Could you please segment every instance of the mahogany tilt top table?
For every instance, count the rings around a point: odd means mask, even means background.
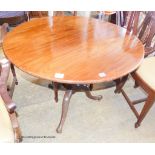
[[[144,48],[141,42],[135,36],[127,34],[125,29],[110,23],[91,18],[72,16],[57,16],[53,17],[41,18],[24,23],[14,29],[6,35],[3,45],[4,52],[7,58],[17,67],[23,71],[37,77],[49,80],[55,82],[68,84],[70,86],[65,93],[63,103],[61,120],[57,131],[61,133],[66,116],[70,99],[73,93],[74,93],[73,86],[82,85],[87,86],[91,84],[114,80],[130,73],[138,67],[143,59],[144,55]],[[88,90],[86,91],[86,95],[94,99],[101,99],[101,97],[97,98],[93,98]]]

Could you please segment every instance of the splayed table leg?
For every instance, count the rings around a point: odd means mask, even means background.
[[[98,100],[98,101],[102,99],[102,95],[94,96],[89,92],[91,91],[85,91],[87,97],[94,100]]]
[[[67,114],[70,100],[73,93],[73,90],[67,90],[65,93],[63,100],[62,106],[62,110],[61,119],[59,124],[56,130],[58,132],[56,133],[61,133],[62,131],[63,126],[66,119]]]

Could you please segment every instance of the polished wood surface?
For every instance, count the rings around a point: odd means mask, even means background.
[[[4,52],[7,58],[15,65],[22,70],[28,73],[41,78],[51,80],[55,82],[70,83],[76,84],[81,83],[96,83],[114,80],[127,74],[131,72],[137,68],[143,59],[144,55],[144,49],[142,44],[135,36],[127,35],[125,29],[110,23],[91,18],[72,16],[63,16],[59,17],[47,17],[33,20],[20,25],[21,26],[16,27],[13,31],[8,33],[4,39],[3,46]],[[54,76],[58,73],[64,74],[64,78],[58,78]],[[103,72],[107,75],[103,77],[100,77],[100,73],[104,73]]]

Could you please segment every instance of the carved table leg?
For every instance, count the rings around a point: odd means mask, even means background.
[[[62,110],[61,119],[59,124],[56,130],[58,132],[56,133],[61,133],[62,131],[63,126],[67,115],[69,104],[71,97],[75,92],[85,92],[87,97],[94,100],[101,100],[102,98],[102,96],[101,95],[95,96],[93,96],[90,92],[90,87],[89,87],[90,85],[79,84],[71,85],[67,84],[63,84],[63,85],[65,88],[66,89],[65,94],[63,100],[62,106]]]
[[[56,133],[61,133],[62,131],[63,126],[67,115],[69,104],[71,97],[73,93],[73,90],[66,90],[63,100],[62,106],[62,110],[61,119],[59,124],[56,130],[58,132]]]
[[[94,100],[101,100],[102,98],[102,96],[101,95],[95,96],[94,96],[89,92],[91,91],[85,91],[87,97]]]

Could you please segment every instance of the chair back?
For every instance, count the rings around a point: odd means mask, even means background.
[[[138,25],[140,13],[140,11],[133,11],[130,13],[130,17],[127,25],[127,31],[130,32],[132,32],[135,36],[138,32]],[[126,22],[127,24],[127,19]]]
[[[146,15],[146,16],[143,22],[138,35],[138,38],[141,40],[145,47],[145,57],[154,52],[155,50],[155,12],[153,11],[149,11]]]
[[[127,29],[127,33],[133,32],[131,33],[135,35],[136,35],[138,31],[138,25],[139,21],[140,11],[127,11],[129,12],[125,11],[117,11],[116,14],[116,24],[122,27],[125,27]]]
[[[27,21],[28,18],[27,13],[26,11],[0,11],[0,25],[3,25],[1,24],[7,23],[11,26],[17,26],[17,25],[22,23],[23,22]]]
[[[154,52],[155,50],[155,37],[154,39],[155,33],[155,11],[148,11],[144,18],[140,13],[142,12],[138,11],[130,11],[128,12],[120,11],[118,12],[117,13],[117,20],[120,20],[116,23],[118,23],[118,25],[125,27],[127,30],[127,34],[131,34],[136,35],[139,39],[144,44],[145,50],[145,57]],[[119,15],[119,19],[118,17]]]

